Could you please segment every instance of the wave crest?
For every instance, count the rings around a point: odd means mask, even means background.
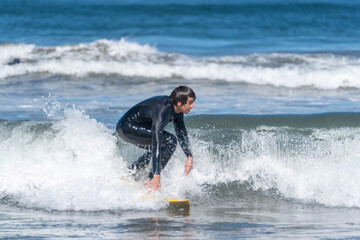
[[[354,57],[329,54],[300,54],[280,53],[211,57],[192,57],[177,53],[162,52],[151,46],[136,43],[121,39],[120,41],[100,40],[90,43],[83,43],[75,45],[68,45],[49,47],[21,44],[8,44],[0,45],[0,80],[13,77],[26,76],[32,74],[44,76],[59,75],[64,75],[72,77],[86,77],[90,75],[114,75],[120,78],[135,78],[157,80],[172,78],[181,78],[199,81],[222,81],[293,88],[310,87],[321,89],[356,88],[360,88],[360,84],[357,78],[360,73],[360,60]],[[12,65],[7,64],[16,58],[20,60],[20,64]]]

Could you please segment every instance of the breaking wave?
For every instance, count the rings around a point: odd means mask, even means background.
[[[118,78],[129,78],[135,81],[139,79],[157,80],[175,78],[189,79],[199,81],[222,81],[293,88],[310,87],[320,89],[360,88],[358,77],[360,73],[360,59],[350,56],[344,56],[327,53],[305,54],[279,53],[241,55],[231,56],[193,57],[178,53],[162,52],[152,46],[139,44],[122,39],[118,41],[100,40],[89,43],[84,43],[73,45],[47,46],[39,46],[27,44],[0,44],[0,81],[6,79],[32,75],[43,77],[55,75],[64,75],[76,78],[83,78],[93,75],[113,75]]]

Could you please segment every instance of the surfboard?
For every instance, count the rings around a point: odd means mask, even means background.
[[[169,210],[183,211],[189,213],[190,208],[190,204],[189,200],[181,199],[176,199],[169,197],[164,196],[163,194],[157,195],[152,194],[148,192],[149,193],[145,193],[141,198],[144,200],[148,200],[151,201],[156,200],[160,200],[166,203],[167,203],[168,207]],[[124,178],[118,178],[114,180],[114,184],[117,186],[127,186],[132,188],[141,189],[145,189],[142,184],[140,184],[137,182]]]
[[[181,200],[167,199],[167,200],[169,204],[167,210],[170,215],[175,216],[189,216],[190,214],[190,202],[187,200]]]
[[[167,200],[169,204],[169,206],[177,208],[190,208],[190,202],[187,200],[179,200],[171,199],[167,199]]]
[[[181,209],[190,209],[190,202],[187,200],[180,200],[168,198],[166,198],[163,200],[168,202],[168,206],[172,208]],[[148,195],[150,194],[146,194],[142,196],[142,199],[146,199],[144,200],[151,199],[156,200],[156,197],[154,196]]]

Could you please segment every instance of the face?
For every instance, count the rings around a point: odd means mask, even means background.
[[[178,113],[181,113],[179,112],[186,114],[188,114],[193,107],[194,107],[194,103],[195,99],[190,97],[187,97],[187,101],[186,103],[181,105],[181,102],[178,102],[177,106],[178,108]]]

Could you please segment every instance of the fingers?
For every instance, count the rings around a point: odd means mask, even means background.
[[[147,179],[144,184],[143,186],[146,187],[150,187],[150,179]]]
[[[145,183],[144,186],[149,188],[150,190],[150,192],[155,191],[159,191],[161,187],[160,177],[155,175],[154,174],[154,178],[150,180],[149,178]]]
[[[193,163],[192,159],[188,159],[185,164],[185,168],[184,175],[187,176],[193,168]]]
[[[186,177],[190,172],[192,169],[192,167],[186,167],[185,170],[184,174],[185,174]]]
[[[159,191],[160,189],[160,185],[154,185],[149,188],[153,191]]]
[[[159,184],[161,183],[153,182],[152,183],[150,186],[151,189],[155,191],[160,190],[161,185]]]

